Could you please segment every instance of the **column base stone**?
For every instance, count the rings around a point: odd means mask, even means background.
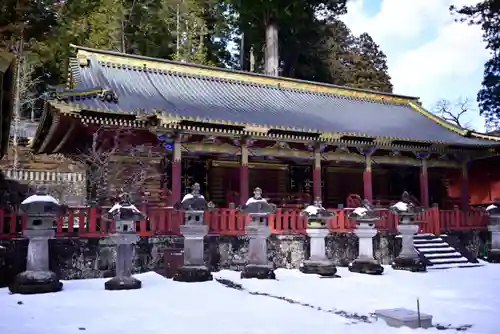
[[[413,272],[426,272],[426,264],[421,261],[419,257],[409,258],[411,257],[399,257],[393,260],[392,265],[391,265],[394,270],[403,270]]]
[[[500,263],[500,249],[493,249],[489,251],[487,255],[486,261],[492,263]]]
[[[308,274],[315,274],[326,277],[332,277],[336,275],[337,269],[333,262],[327,260],[323,261],[311,260],[304,260],[300,265],[299,269],[301,273]]]
[[[379,275],[383,274],[384,270],[384,269],[380,264],[375,261],[365,260],[354,260],[354,261],[350,263],[348,268],[350,272],[373,275]]]
[[[276,279],[276,275],[275,275],[273,267],[270,265],[253,265],[249,264],[244,267],[241,273],[241,278],[244,279],[248,278],[267,279]]]
[[[61,291],[63,286],[63,283],[59,281],[57,276],[54,272],[50,271],[26,271],[21,273],[16,276],[13,283],[9,287],[10,292],[16,294],[34,294],[51,293]]]
[[[173,277],[174,281],[191,283],[198,282],[204,282],[213,280],[213,276],[209,270],[206,266],[182,266]]]
[[[119,277],[117,276],[105,282],[105,290],[110,290],[114,291],[119,290],[130,290],[141,289],[142,287],[142,282],[139,280],[131,276],[125,277]]]

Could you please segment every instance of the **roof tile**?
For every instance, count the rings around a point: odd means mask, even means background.
[[[284,127],[315,130],[323,132],[357,133],[377,137],[389,137],[407,140],[438,142],[461,145],[490,145],[496,143],[486,140],[467,138],[436,123],[407,104],[397,104],[330,94],[280,88],[275,85],[252,84],[225,79],[196,76],[172,72],[99,62],[95,57],[91,57],[89,66],[79,67],[77,60],[71,60],[71,68],[78,88],[94,87],[98,86],[116,91],[119,98],[118,103],[107,103],[97,99],[88,99],[80,102],[83,107],[114,112],[134,113],[143,108],[147,114],[162,110],[175,116],[255,124],[273,127]]]

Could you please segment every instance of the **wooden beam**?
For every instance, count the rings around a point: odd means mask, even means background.
[[[72,119],[71,122],[71,124],[69,128],[59,143],[53,151],[54,153],[58,153],[68,140],[74,133],[73,133],[75,128],[77,124],[77,120],[76,119]]]
[[[49,130],[44,139],[38,151],[38,152],[43,153],[51,141],[53,136],[54,136],[59,126],[60,116],[58,113],[53,113],[53,117]]]
[[[276,169],[283,170],[288,169],[288,165],[286,164],[269,163],[265,163],[249,162],[247,166],[251,169]],[[212,166],[215,167],[239,167],[241,162],[237,161],[229,161],[213,160],[212,162]]]

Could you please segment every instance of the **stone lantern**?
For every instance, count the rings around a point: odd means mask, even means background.
[[[116,246],[116,272],[115,277],[105,282],[105,290],[125,290],[140,289],[142,285],[141,281],[132,276],[132,270],[134,250],[135,244],[139,241],[140,237],[136,232],[135,226],[135,222],[145,218],[144,214],[139,211],[132,203],[129,193],[122,193],[119,198],[118,202],[108,211],[108,218],[114,220],[116,228],[114,233],[110,234],[109,238]]]
[[[491,233],[491,247],[488,252],[487,259],[488,262],[496,263],[500,263],[500,199],[495,199],[495,203],[491,205],[486,208],[486,213],[489,217],[488,229]]]
[[[271,234],[268,222],[268,215],[273,213],[276,208],[273,204],[268,203],[266,199],[262,197],[262,190],[257,187],[254,191],[254,196],[248,199],[240,211],[249,215],[250,221],[245,227],[245,232],[249,239],[248,263],[244,268],[241,274],[241,278],[275,279],[275,275],[273,265],[268,262],[267,249],[267,239]]]
[[[62,207],[56,199],[48,194],[47,188],[43,186],[38,186],[35,194],[25,199],[21,204],[20,209],[27,217],[27,226],[23,232],[23,236],[29,239],[26,271],[17,275],[9,288],[12,293],[29,294],[56,292],[61,290],[63,285],[58,279],[57,275],[53,272],[49,270],[49,239],[53,238],[55,233],[54,227],[54,223],[62,212]]]
[[[398,216],[398,230],[401,234],[402,240],[402,249],[398,257],[392,262],[392,268],[396,270],[405,270],[413,272],[426,272],[426,265],[420,258],[414,246],[414,236],[419,230],[419,223],[415,219],[417,215],[422,213],[426,210],[417,206],[411,201],[409,193],[405,191],[402,196],[401,201],[390,207],[390,209],[394,214]]]
[[[373,207],[366,198],[362,205],[349,214],[349,219],[356,221],[356,227],[354,231],[359,241],[359,251],[357,259],[349,264],[349,271],[366,274],[379,275],[383,273],[384,269],[375,259],[373,255],[373,237],[377,235],[377,230],[375,226],[376,222],[380,217]]]
[[[196,183],[191,187],[192,193],[185,195],[177,209],[184,212],[184,224],[180,227],[182,235],[184,236],[184,264],[174,276],[174,281],[189,282],[201,282],[213,280],[213,276],[205,264],[204,257],[204,238],[208,232],[208,227],[204,222],[204,213],[213,207],[213,203],[207,203],[203,195],[200,194],[200,185]]]
[[[308,221],[306,230],[307,234],[310,238],[310,251],[309,258],[301,263],[299,269],[302,272],[308,274],[318,274],[327,277],[336,275],[337,270],[333,262],[326,255],[325,239],[329,234],[330,232],[327,225],[328,220],[335,216],[334,212],[329,212],[322,206],[321,199],[317,197],[313,205],[307,206],[300,214],[307,216]]]

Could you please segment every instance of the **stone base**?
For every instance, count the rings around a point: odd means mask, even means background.
[[[419,314],[415,311],[407,309],[401,308],[395,308],[397,309],[392,309],[376,310],[374,313],[377,317],[382,319],[391,327],[395,327],[397,328],[405,326],[413,329],[422,328],[428,329],[432,327],[432,316],[427,314],[421,313]]]
[[[486,261],[490,262],[491,263],[500,263],[500,250],[496,250],[496,249],[494,250],[490,250],[487,255]]]
[[[115,277],[105,282],[105,290],[129,290],[140,289],[142,286],[142,282],[139,280],[131,276],[127,277]]]
[[[384,269],[380,264],[375,261],[365,260],[355,260],[349,264],[349,271],[352,272],[373,275],[380,275],[383,273]]]
[[[309,274],[316,274],[327,277],[335,276],[337,270],[335,265],[330,261],[320,261],[308,260],[304,260],[300,265],[299,269],[302,273]]]
[[[244,279],[248,278],[267,279],[276,279],[276,277],[272,266],[268,265],[246,265],[243,269],[241,273],[241,278]]]
[[[29,294],[37,294],[46,293],[57,292],[62,290],[63,284],[59,281],[57,276],[54,272],[48,271],[25,271],[16,276],[13,283],[9,287],[10,293]]]
[[[401,258],[397,257],[392,263],[392,268],[395,270],[404,270],[412,272],[427,272],[425,263],[422,262],[419,257],[413,258]]]
[[[185,282],[202,282],[209,281],[213,280],[213,276],[206,266],[182,266],[174,276],[173,279],[174,281]]]

